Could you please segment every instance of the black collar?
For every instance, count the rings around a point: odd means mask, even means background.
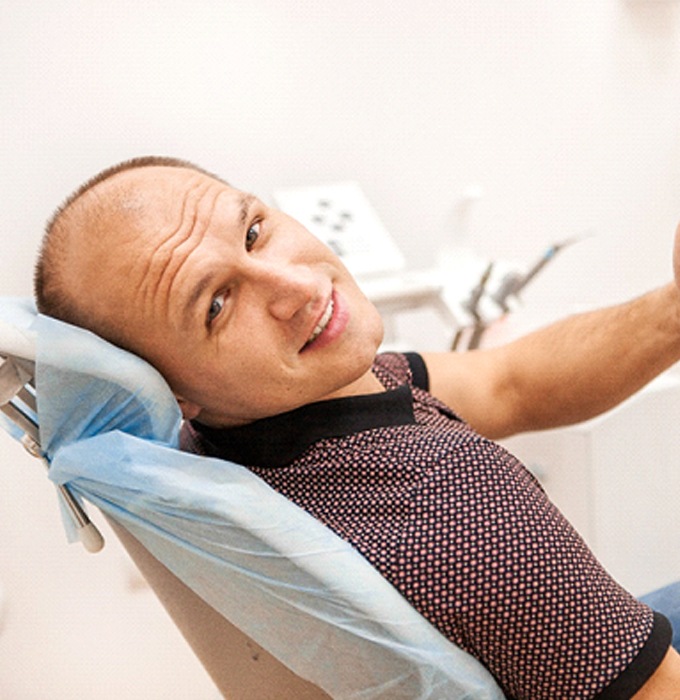
[[[264,419],[239,427],[227,429],[210,428],[195,421],[191,425],[202,437],[206,453],[248,466],[279,467],[287,465],[318,440],[348,436],[355,433],[376,428],[411,424],[415,422],[411,390],[407,384],[395,389],[375,394],[346,397],[313,403],[283,414]]]

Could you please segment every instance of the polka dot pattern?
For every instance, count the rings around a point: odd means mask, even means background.
[[[424,391],[412,387],[416,424],[384,427],[317,442],[285,468],[251,467],[260,477],[354,545],[431,622],[452,641],[478,658],[489,668],[509,698],[547,700],[592,698],[621,674],[645,645],[653,627],[653,612],[622,590],[599,565],[585,544],[550,501],[535,478],[503,448],[479,436],[446,407]],[[412,381],[408,363],[402,355],[380,355],[373,370],[388,390]]]

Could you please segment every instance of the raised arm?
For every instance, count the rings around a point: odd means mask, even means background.
[[[676,233],[675,266],[676,281],[625,304],[569,317],[499,348],[459,353],[423,354],[430,376],[430,391],[449,405],[481,433],[489,437],[498,438],[520,432],[561,426],[582,421],[606,411],[634,393],[680,359],[680,227]]]

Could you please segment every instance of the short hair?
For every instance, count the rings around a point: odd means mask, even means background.
[[[77,300],[72,298],[67,289],[67,272],[62,261],[66,259],[66,254],[71,243],[69,234],[75,224],[71,215],[84,201],[95,187],[121,173],[141,168],[158,166],[190,169],[227,184],[225,180],[193,163],[182,159],[162,156],[144,156],[126,160],[103,170],[86,181],[64,200],[47,222],[34,271],[34,292],[37,309],[40,313],[48,315],[71,324],[84,327],[106,336],[114,342],[119,341],[111,328],[108,334],[103,325],[106,321],[89,317],[87,310],[78,305]],[[91,209],[90,220],[104,214],[104,208],[94,200],[86,205]]]

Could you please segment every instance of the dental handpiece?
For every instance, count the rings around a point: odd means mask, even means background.
[[[506,275],[492,297],[506,312],[508,310],[507,299],[520,293],[555,256],[559,252],[565,248],[583,239],[583,236],[574,236],[560,242],[553,244],[547,248],[541,256],[536,262],[526,273],[522,274],[517,272]]]

